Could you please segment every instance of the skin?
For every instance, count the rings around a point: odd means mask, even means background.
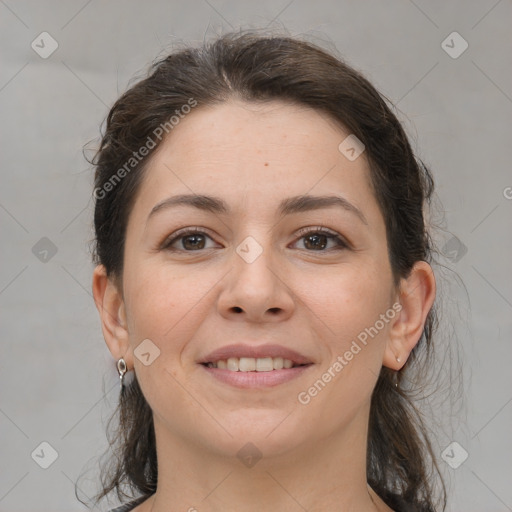
[[[421,335],[426,317],[435,299],[435,278],[427,262],[417,262],[408,279],[393,287],[384,220],[369,184],[369,171],[365,154],[350,162],[337,148],[348,134],[320,112],[276,101],[260,104],[232,100],[212,108],[199,107],[184,117],[153,155],[128,221],[122,285],[107,278],[103,265],[94,270],[93,290],[106,342],[115,360],[123,357],[135,374],[153,412],[157,445],[159,481],[156,494],[134,509],[138,512],[198,511],[202,512],[237,511],[391,511],[367,485],[365,461],[370,398],[382,365],[400,370]],[[238,389],[216,381],[195,362],[218,347],[244,341],[256,344],[279,343],[308,356],[315,365],[293,381],[263,390]],[[396,302],[403,308],[306,406],[297,401],[298,393],[307,390],[350,346],[360,332],[374,324]],[[336,206],[279,217],[276,205],[286,197],[301,195],[341,195],[363,212],[367,226],[352,213]],[[227,214],[212,214],[187,205],[161,210],[147,220],[154,205],[171,196],[188,193],[213,195],[224,199],[232,211]],[[324,226],[349,242],[349,248],[338,247],[332,239],[324,249],[316,249],[298,229]],[[193,250],[190,237],[173,242],[174,251],[160,248],[161,242],[182,227],[199,227],[206,235],[204,248]],[[262,254],[250,264],[234,250],[249,235],[261,245]],[[161,351],[158,357],[146,367],[133,352],[147,338]],[[250,441],[263,455],[253,467],[245,467],[235,454]]]

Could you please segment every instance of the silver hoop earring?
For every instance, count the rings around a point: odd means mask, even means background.
[[[124,386],[124,376],[127,371],[127,366],[125,360],[121,357],[117,362],[117,367],[120,378],[120,389],[122,390]]]

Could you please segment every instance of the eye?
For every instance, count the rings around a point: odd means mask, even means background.
[[[299,231],[300,236],[299,240],[304,240],[304,246],[306,250],[310,250],[318,252],[329,252],[324,250],[327,246],[329,242],[334,242],[334,247],[331,247],[331,250],[340,250],[349,248],[349,244],[336,233],[319,226],[314,228],[304,228]]]
[[[212,240],[211,237],[199,228],[186,228],[173,234],[163,242],[160,248],[172,251],[179,251],[181,250],[190,252],[212,247],[205,247],[206,243],[206,239]],[[172,247],[180,242],[181,247]]]
[[[336,233],[319,226],[311,228],[304,228],[299,231],[299,240],[304,240],[304,249],[309,251],[322,252],[329,252],[329,250],[341,250],[349,248],[349,244],[341,237]],[[172,251],[179,251],[192,252],[211,248],[213,247],[206,247],[207,239],[213,240],[206,232],[197,227],[195,228],[186,228],[174,233],[162,243],[160,249]],[[334,243],[334,247],[324,250],[328,246],[329,242]]]

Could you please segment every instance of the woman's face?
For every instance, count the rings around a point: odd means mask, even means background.
[[[298,447],[313,449],[323,439],[352,429],[365,436],[370,397],[381,367],[393,317],[398,314],[392,307],[396,299],[388,257],[384,220],[369,185],[369,171],[364,152],[354,160],[352,152],[338,149],[348,135],[320,112],[274,101],[264,105],[233,101],[209,108],[198,108],[182,119],[154,154],[128,220],[123,277],[124,314],[130,347],[124,358],[134,368],[142,390],[153,411],[158,435],[166,435],[218,453],[233,455],[249,441],[263,453],[276,455]],[[279,356],[307,366],[278,369],[284,363]],[[232,371],[243,355],[242,369],[251,370],[254,363],[263,371]],[[304,196],[332,198],[322,204]],[[186,202],[171,204],[179,196],[187,196]],[[227,361],[211,368],[201,363]],[[190,228],[198,232],[186,235],[183,231]]]

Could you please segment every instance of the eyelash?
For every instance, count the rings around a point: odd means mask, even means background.
[[[304,249],[308,252],[329,252],[333,250],[345,250],[350,248],[348,243],[336,233],[326,229],[322,226],[318,226],[311,228],[303,228],[299,231],[297,240],[299,240],[310,234],[318,234],[325,235],[330,240],[334,240],[338,247],[329,249],[316,251]],[[201,228],[195,228],[185,228],[176,232],[169,237],[165,239],[161,245],[160,249],[167,250],[174,252],[187,252],[191,253],[198,252],[205,249],[200,249],[196,251],[183,249],[175,249],[171,247],[175,242],[190,235],[197,234],[205,235],[210,238],[213,238]]]

